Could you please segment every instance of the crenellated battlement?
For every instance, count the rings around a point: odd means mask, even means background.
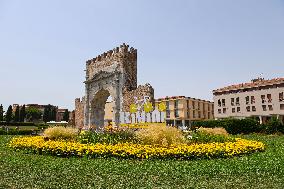
[[[110,50],[101,54],[94,58],[86,61],[87,66],[88,65],[94,63],[110,60],[120,58],[127,57],[132,58],[130,57],[136,58],[137,56],[137,49],[132,48],[134,47],[129,48],[129,45],[126,45],[124,42],[123,44],[118,47],[117,47],[112,50]]]
[[[112,71],[115,69],[119,69],[123,75],[124,79],[123,79],[125,87],[129,90],[136,89],[137,87],[137,50],[132,47],[130,49],[129,46],[124,43],[118,47],[103,53],[92,59],[87,61],[86,64],[86,81],[91,80],[93,79],[94,75],[100,72],[101,71]]]

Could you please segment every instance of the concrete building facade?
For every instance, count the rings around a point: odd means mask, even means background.
[[[166,124],[168,125],[179,126],[190,126],[192,121],[205,120],[214,119],[214,103],[209,101],[194,98],[182,96],[174,96],[172,97],[160,98],[155,101],[155,106],[156,106],[163,101],[166,105],[167,109],[166,110]]]
[[[239,118],[254,117],[260,121],[260,123],[266,122],[268,120],[273,116],[277,116],[281,121],[284,121],[284,102],[283,98],[284,88],[284,78],[280,78],[268,80],[264,80],[263,78],[259,78],[251,81],[252,82],[229,86],[214,90],[213,91],[215,107],[214,110],[214,114],[216,119],[228,118],[229,117]]]

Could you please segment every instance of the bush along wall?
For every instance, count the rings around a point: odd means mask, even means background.
[[[35,123],[31,122],[9,122],[11,123],[4,122],[0,122],[0,126],[36,126]]]
[[[265,124],[261,124],[256,120],[251,118],[241,119],[230,119],[216,120],[200,121],[196,121],[192,123],[192,125],[193,129],[201,127],[209,128],[222,127],[226,129],[229,134],[241,134],[260,133],[258,132],[269,134],[279,133],[280,132],[284,134],[284,125],[277,118],[273,117]]]
[[[263,126],[259,124],[257,120],[249,118],[245,119],[230,119],[216,120],[200,121],[196,121],[192,123],[193,128],[203,127],[208,128],[222,127],[226,129],[229,134],[247,134],[255,132],[260,132],[263,130]]]
[[[10,129],[4,128],[6,129],[2,128],[4,129],[0,129],[0,135],[38,135],[36,134],[40,131],[38,130],[24,130]]]

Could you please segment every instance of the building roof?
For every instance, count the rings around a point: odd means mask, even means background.
[[[284,83],[284,78],[273,78],[275,79],[266,80],[262,78],[257,78],[259,79],[255,79],[250,82],[246,83],[237,84],[228,86],[214,90],[213,89],[213,93],[220,92],[228,91],[232,90],[245,89],[250,88],[263,86],[267,86],[277,84]]]
[[[183,96],[169,96],[171,97],[165,96],[167,97],[155,99],[155,101],[169,100],[180,99],[190,99],[200,101],[206,102],[213,103],[213,102],[206,100],[204,100],[196,98]]]

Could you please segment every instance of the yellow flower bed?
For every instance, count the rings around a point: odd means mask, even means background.
[[[148,128],[152,126],[166,126],[166,124],[164,123],[131,123],[129,124],[120,124],[120,127],[124,127],[134,129],[141,129]]]
[[[190,144],[174,145],[167,147],[126,143],[117,144],[113,145],[109,144],[82,144],[77,142],[44,140],[44,137],[38,136],[33,137],[27,137],[13,138],[8,145],[12,148],[26,150],[41,154],[43,153],[64,156],[80,156],[103,157],[135,158],[141,159],[156,158],[162,159],[163,158],[189,159],[202,158],[231,157],[255,152],[264,151],[265,147],[262,142],[247,140],[238,138],[235,142],[216,143],[198,144]]]

